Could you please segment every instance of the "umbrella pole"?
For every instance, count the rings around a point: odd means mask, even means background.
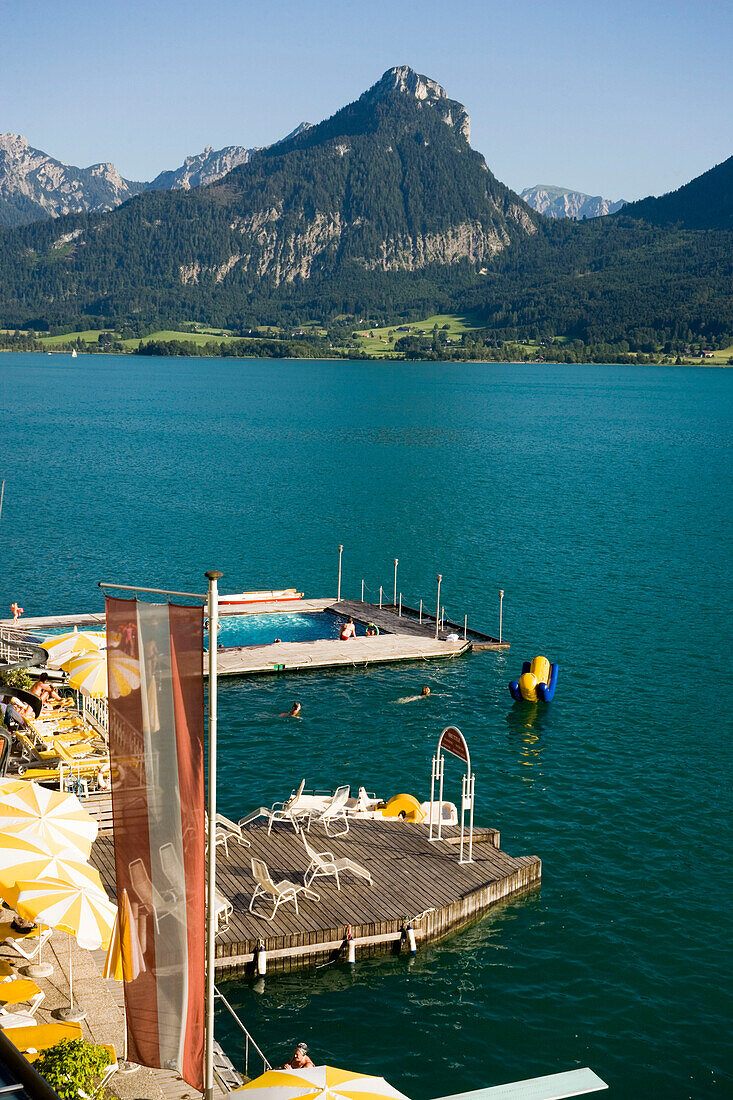
[[[74,1008],[73,991],[73,969],[72,946],[72,940],[71,935],[68,936],[69,948],[69,985],[70,991],[69,996],[70,1002],[70,1006],[60,1008],[56,1014],[58,1018],[67,1021],[80,1021],[86,1018],[87,1013],[80,1008]]]
[[[29,977],[36,978],[50,977],[53,973],[53,966],[50,964],[43,964],[41,961],[42,948],[43,944],[42,941],[39,946],[38,957],[38,962],[25,967],[25,972]],[[39,936],[42,940],[43,926],[39,922],[38,926],[39,930]]]

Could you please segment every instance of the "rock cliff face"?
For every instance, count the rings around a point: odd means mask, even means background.
[[[603,216],[614,213],[625,205],[625,200],[612,201],[599,196],[590,196],[583,193],[549,185],[536,185],[521,192],[522,199],[534,209],[546,216],[553,218],[570,218],[576,220]]]
[[[237,146],[231,146],[215,151],[211,146],[207,146],[202,153],[186,157],[183,164],[178,169],[162,172],[146,186],[149,190],[165,190],[177,188],[185,190],[209,184],[221,178],[234,168],[247,162],[256,150]]]
[[[113,164],[97,164],[84,169],[66,165],[30,145],[22,135],[5,133],[0,135],[0,225],[21,225],[47,218],[72,213],[109,210],[143,190],[146,185],[123,179]]]

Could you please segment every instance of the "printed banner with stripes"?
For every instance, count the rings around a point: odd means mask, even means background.
[[[203,608],[106,597],[108,649],[109,725],[117,896],[129,899],[137,967],[123,959],[124,982],[129,1058],[145,1066],[177,1070],[189,1085],[203,1091],[205,926]]]

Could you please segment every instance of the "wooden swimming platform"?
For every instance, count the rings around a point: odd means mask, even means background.
[[[216,973],[222,977],[254,973],[254,952],[260,939],[264,941],[268,970],[293,970],[344,957],[346,929],[350,925],[358,958],[407,949],[405,935],[407,921],[412,921],[418,947],[476,919],[502,899],[524,893],[541,881],[541,860],[535,856],[512,857],[499,848],[500,837],[495,829],[476,829],[474,837],[474,863],[459,865],[458,827],[445,828],[443,841],[428,842],[428,826],[408,823],[399,819],[351,820],[348,835],[329,838],[321,826],[312,824],[308,842],[316,849],[351,858],[371,873],[373,883],[344,872],[339,892],[334,878],[317,877],[311,887],[321,896],[318,901],[299,896],[299,915],[291,901],[281,904],[273,921],[248,912],[254,886],[251,870],[252,855],[264,860],[276,882],[285,878],[301,883],[309,861],[301,839],[289,823],[276,824],[268,838],[266,819],[260,818],[243,827],[251,848],[230,842],[228,859],[220,846],[217,861],[217,888],[235,907],[227,929],[216,938]],[[100,837],[94,844],[91,857],[109,894],[116,894],[112,837]],[[263,899],[263,912],[271,912],[271,906]]]
[[[306,641],[287,641],[218,649],[218,675],[224,677],[326,669],[366,667],[370,665],[419,660],[448,659],[476,650],[509,648],[508,643],[474,630],[464,632],[463,626],[446,620],[440,625],[436,636],[435,618],[424,612],[421,622],[417,609],[377,605],[355,600],[304,599],[286,608],[272,601],[254,604],[237,611],[237,615],[329,612],[364,625],[373,624],[380,632],[374,636],[359,636],[345,640],[330,638]],[[14,629],[19,633],[26,631],[42,634],[48,630],[88,626],[105,629],[104,614],[79,614],[25,619]],[[204,672],[208,676],[208,654],[204,653]]]

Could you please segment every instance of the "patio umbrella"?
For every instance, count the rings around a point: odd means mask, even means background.
[[[0,789],[0,833],[42,840],[51,850],[60,850],[70,847],[76,848],[84,857],[88,857],[92,842],[97,837],[98,826],[74,794],[50,790],[33,782],[24,782],[21,790]]]
[[[0,895],[15,909],[18,894],[17,881],[41,878],[67,879],[71,882],[102,888],[98,872],[85,861],[77,849],[51,849],[41,840],[0,832]]]
[[[106,645],[106,632],[100,631],[79,632],[76,628],[71,632],[46,638],[39,643],[48,653],[48,667],[58,669],[74,654],[80,654],[92,650],[98,650]]]
[[[390,1097],[394,1100],[407,1100],[404,1094],[395,1089],[382,1077],[371,1076],[327,1066],[319,1066],[303,1069],[271,1070],[243,1086],[231,1091],[248,1091],[248,1097],[242,1100],[379,1100]]]
[[[117,913],[103,971],[103,977],[120,981],[132,981],[146,970],[142,948],[138,936],[137,929],[127,891],[124,889]]]
[[[110,680],[109,693],[112,698],[129,695],[132,690],[140,687],[140,671],[137,659],[128,655],[116,653],[111,666],[109,667],[105,651],[93,651],[72,658],[63,665],[69,674],[69,685],[90,697],[104,697],[108,695],[108,675]]]
[[[116,908],[106,895],[96,872],[89,868],[96,878],[91,877],[87,884],[76,883],[63,878],[55,879],[50,878],[33,881],[20,881],[16,883],[17,893],[16,910],[20,916],[65,932],[74,937],[82,948],[93,950],[109,944],[116,913]],[[71,943],[69,943],[69,968],[70,1006],[59,1013],[62,1018],[69,1020],[82,1018],[86,1014],[74,1009]]]

